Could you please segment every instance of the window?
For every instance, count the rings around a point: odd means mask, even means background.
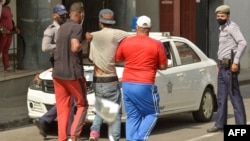
[[[178,51],[180,58],[182,66],[183,65],[189,64],[197,62],[200,62],[200,58],[198,56],[192,49],[189,45],[183,42],[176,41],[174,42]]]
[[[172,52],[171,47],[169,42],[164,42],[163,45],[164,43],[164,47],[166,52],[166,56],[168,60],[168,67],[172,67],[175,66],[176,63],[173,54],[172,56]]]

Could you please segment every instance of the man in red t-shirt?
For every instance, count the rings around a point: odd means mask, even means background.
[[[124,70],[122,79],[123,97],[125,108],[127,116],[126,125],[126,140],[138,140],[142,141],[147,140],[152,130],[156,123],[160,111],[159,108],[159,103],[160,97],[156,85],[154,85],[156,72],[158,70],[165,70],[167,67],[167,62],[166,53],[164,49],[163,44],[159,41],[153,39],[148,36],[151,28],[151,19],[146,16],[140,16],[137,21],[136,32],[137,32],[136,36],[128,37],[121,42],[116,53],[116,61],[119,62],[125,61]]]

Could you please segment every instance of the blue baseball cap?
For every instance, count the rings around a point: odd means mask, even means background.
[[[60,4],[57,4],[53,9],[53,13],[56,13],[60,15],[67,14],[68,13],[64,5]]]

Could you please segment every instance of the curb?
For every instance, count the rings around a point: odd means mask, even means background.
[[[239,83],[240,87],[241,85],[245,85],[250,83],[250,80],[243,80],[239,81]]]
[[[9,121],[5,123],[1,123],[0,126],[0,131],[3,131],[11,129],[18,127],[19,127],[31,124],[32,122],[33,124],[33,120],[28,117],[25,117],[25,118],[13,120],[14,121]]]

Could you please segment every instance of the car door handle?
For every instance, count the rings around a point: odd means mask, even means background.
[[[181,77],[185,74],[182,73],[179,73],[178,72],[177,77]]]

